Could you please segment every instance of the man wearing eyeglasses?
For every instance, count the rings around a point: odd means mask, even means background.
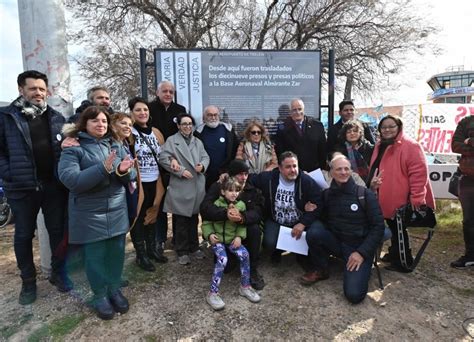
[[[334,151],[337,144],[342,143],[339,139],[338,136],[343,124],[350,120],[354,119],[355,113],[355,108],[353,100],[344,100],[339,103],[339,110],[340,120],[333,125],[328,129],[327,140],[327,149],[329,153],[329,160],[331,159],[331,155]],[[371,130],[367,123],[363,122],[364,134],[365,139],[373,145],[375,144],[375,140]]]
[[[280,125],[277,130],[275,147],[277,156],[286,151],[293,151],[298,157],[300,170],[309,172],[319,168],[326,169],[326,140],[324,128],[321,122],[311,117],[305,115],[305,109],[304,102],[300,99],[293,99],[290,104],[290,114],[283,124]]]
[[[218,106],[211,105],[204,108],[203,117],[203,124],[197,127],[194,134],[197,137],[202,141],[207,152],[210,158],[210,163],[207,169],[206,176],[206,190],[216,181],[221,173],[227,172],[228,165],[235,157],[239,141],[234,129],[231,124],[220,121],[220,112]]]

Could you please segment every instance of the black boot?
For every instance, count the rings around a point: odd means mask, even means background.
[[[403,273],[409,273],[413,271],[412,269],[402,266],[399,255],[397,255],[392,258],[390,265],[386,266],[385,269],[392,271]],[[411,249],[406,250],[406,263],[408,267],[412,266],[414,260],[412,254]]]
[[[104,320],[109,320],[113,318],[115,314],[115,313],[114,309],[110,301],[107,297],[101,297],[99,298],[95,298],[93,302],[93,307],[98,317]]]
[[[73,289],[73,285],[71,280],[70,279],[67,275],[60,272],[52,272],[49,278],[49,282],[53,285],[56,286],[57,290],[61,292],[68,292]]]
[[[265,284],[264,280],[262,276],[257,270],[256,268],[251,268],[250,273],[250,278],[251,286],[256,290],[261,290],[264,288]]]
[[[151,261],[148,257],[146,253],[145,242],[141,241],[139,242],[135,242],[134,245],[136,252],[136,262],[139,267],[146,271],[152,272],[155,271],[155,267]]]
[[[168,258],[162,253],[164,252],[163,247],[161,243],[157,244],[155,237],[155,231],[151,231],[147,233],[147,234],[146,244],[147,254],[150,259],[154,260],[159,263],[164,263],[168,262]]]
[[[117,312],[123,314],[129,311],[129,303],[127,299],[125,298],[120,290],[115,291],[109,295],[110,304],[111,303],[116,313]]]
[[[37,296],[37,293],[36,278],[30,278],[32,279],[23,280],[22,285],[21,291],[19,297],[19,304],[23,305],[27,305],[32,303],[36,300]]]

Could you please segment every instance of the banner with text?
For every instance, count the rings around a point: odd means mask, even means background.
[[[249,119],[257,118],[263,121],[270,129],[274,128],[278,120],[282,119],[289,113],[289,101],[293,98],[300,98],[305,102],[305,114],[319,118],[320,114],[321,55],[320,51],[263,51],[241,50],[155,50],[156,71],[157,81],[168,80],[175,84],[178,103],[185,106],[198,122],[201,122],[203,108],[211,104],[219,107],[225,119],[234,124],[238,131],[242,131]]]
[[[451,148],[451,143],[454,132],[459,121],[466,116],[474,115],[474,104],[419,104],[421,105],[404,106],[403,111],[403,118],[412,120],[415,120],[414,138],[421,144],[425,152],[444,154],[452,153]]]

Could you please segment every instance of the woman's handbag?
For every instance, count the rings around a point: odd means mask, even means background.
[[[402,216],[403,222],[406,227],[421,227],[434,228],[437,223],[435,215],[433,209],[425,205],[421,206],[418,210],[413,210],[411,203],[405,206],[398,209]]]
[[[462,175],[459,168],[453,173],[453,174],[449,182],[448,192],[457,197],[459,196],[459,185]]]
[[[437,223],[435,214],[432,208],[425,205],[421,206],[418,210],[413,210],[412,206],[409,202],[408,204],[398,209],[396,213],[397,231],[399,244],[398,248],[401,266],[406,272],[410,272],[414,270],[419,262],[423,253],[432,237],[434,232],[434,229]],[[404,234],[404,229],[409,227],[423,227],[428,228],[427,236],[414,259],[412,264],[408,266],[407,257],[407,252],[403,236]]]

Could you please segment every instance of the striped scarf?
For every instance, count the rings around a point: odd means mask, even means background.
[[[369,167],[367,163],[364,159],[362,155],[358,150],[358,149],[361,145],[360,144],[354,147],[353,147],[351,143],[345,142],[346,147],[348,154],[348,158],[351,164],[352,170],[358,174],[364,181],[367,179],[369,172]]]

